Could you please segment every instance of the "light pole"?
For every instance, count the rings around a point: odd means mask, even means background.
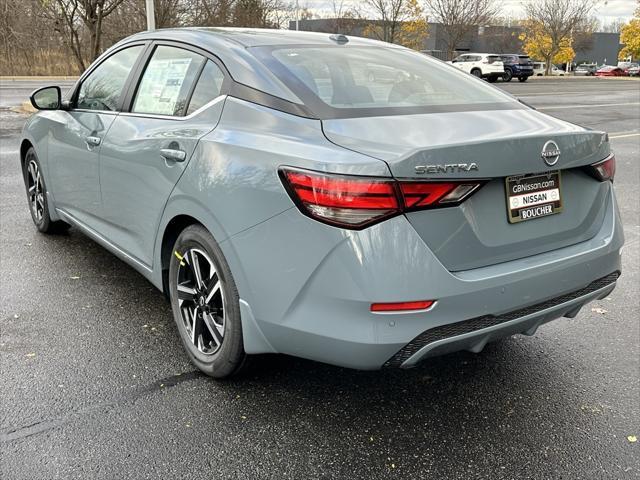
[[[152,31],[150,30],[155,30],[155,21],[154,4],[154,0],[145,0],[146,6],[146,14],[147,26],[147,30]]]
[[[296,26],[295,30],[298,31],[299,29],[299,0],[296,0],[295,5],[295,26]]]

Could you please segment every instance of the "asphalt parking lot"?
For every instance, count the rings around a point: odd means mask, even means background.
[[[623,275],[609,298],[587,306],[576,319],[563,319],[542,327],[534,337],[519,336],[487,347],[481,354],[459,353],[433,359],[410,371],[358,372],[282,356],[260,357],[248,377],[220,383],[198,374],[187,360],[173,323],[170,307],[161,295],[137,273],[76,230],[64,236],[38,235],[30,219],[18,162],[18,140],[26,116],[12,111],[38,83],[2,81],[0,90],[0,475],[3,479],[282,478],[444,479],[471,478],[503,479],[640,479],[640,431],[640,329],[639,325],[640,207],[640,81],[587,78],[544,80],[497,85],[544,112],[595,129],[608,131],[617,156],[616,188],[626,235]]]

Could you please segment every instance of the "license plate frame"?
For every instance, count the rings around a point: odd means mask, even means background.
[[[563,211],[561,176],[560,170],[547,172],[505,177],[506,209],[509,223],[513,224],[557,214]]]

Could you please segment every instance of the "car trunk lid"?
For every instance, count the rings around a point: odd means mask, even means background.
[[[445,267],[452,271],[472,269],[541,253],[587,240],[596,234],[603,220],[609,184],[596,181],[579,168],[603,160],[609,153],[605,134],[588,130],[550,117],[530,109],[518,109],[487,112],[457,112],[399,116],[323,120],[323,129],[328,139],[341,146],[385,161],[394,177],[401,179],[484,179],[486,184],[459,206],[406,213],[407,218]],[[561,213],[514,224],[508,222],[505,183],[506,176],[550,172],[561,170],[561,193],[564,205]],[[547,141],[554,141],[561,153],[557,165],[546,165],[541,154]]]

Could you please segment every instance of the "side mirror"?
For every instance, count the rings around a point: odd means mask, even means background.
[[[60,108],[62,103],[61,98],[61,89],[57,86],[48,86],[35,90],[30,97],[30,101],[34,108],[41,110],[56,110]]]
[[[456,59],[454,59],[450,62],[452,63],[456,63],[459,61]]]

